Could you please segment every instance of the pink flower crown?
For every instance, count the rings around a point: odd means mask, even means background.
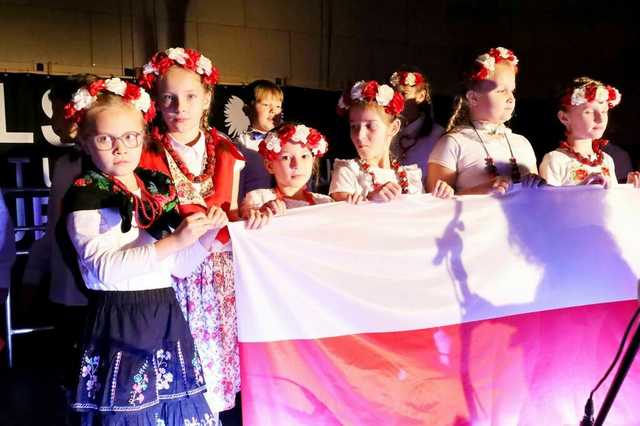
[[[614,87],[593,82],[573,89],[572,91],[568,91],[562,99],[562,104],[567,107],[576,106],[595,101],[600,102],[607,102],[608,108],[611,109],[618,105],[621,100],[621,93]]]
[[[315,158],[320,158],[328,151],[328,144],[324,136],[317,130],[304,125],[284,124],[268,133],[259,146],[259,153],[265,158],[269,160],[276,160],[283,146],[288,143],[297,143],[307,147]]]
[[[380,84],[375,81],[360,81],[355,83],[349,92],[345,92],[340,98],[337,107],[337,111],[339,115],[344,115],[349,109],[353,102],[370,103],[375,103],[383,107],[385,112],[393,116],[399,115],[404,110],[404,99],[401,94],[395,91],[391,86],[384,84]]]
[[[391,75],[390,80],[391,85],[395,88],[399,86],[408,86],[412,87],[421,84],[425,82],[424,76],[420,73],[416,72],[408,72],[402,71],[400,72],[395,72]]]
[[[471,80],[484,80],[489,78],[490,73],[494,71],[496,63],[504,62],[508,62],[512,64],[517,72],[518,70],[518,64],[519,60],[511,50],[501,47],[497,47],[489,50],[489,52],[483,54],[476,58],[475,63],[475,71],[470,75]]]
[[[172,66],[176,65],[192,71],[200,75],[204,84],[213,86],[218,82],[219,74],[218,69],[212,64],[211,60],[196,50],[188,48],[177,47],[158,52],[152,56],[151,60],[144,66],[139,81],[142,86],[148,89],[152,88],[159,77],[163,76]]]
[[[94,105],[99,95],[109,93],[117,95],[130,103],[138,110],[143,113],[145,123],[149,123],[155,116],[156,112],[154,104],[149,95],[145,90],[136,84],[124,81],[119,78],[112,78],[104,80],[99,79],[77,90],[74,94],[71,101],[65,105],[65,118],[77,124],[81,122],[84,118],[86,111]]]

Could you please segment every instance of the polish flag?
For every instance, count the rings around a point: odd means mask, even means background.
[[[339,203],[290,210],[259,231],[247,231],[240,222],[231,226],[235,265],[244,425],[578,425],[589,392],[612,361],[626,326],[637,305],[637,284],[640,273],[640,192],[622,184],[608,191],[598,186],[516,190],[504,197],[470,196],[440,201],[428,195],[407,196],[393,202],[350,205]],[[608,417],[608,425],[640,425],[640,359],[631,370]],[[594,400],[599,407],[611,380],[607,380]]]

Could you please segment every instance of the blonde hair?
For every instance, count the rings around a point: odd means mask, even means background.
[[[457,95],[454,100],[452,114],[447,124],[445,133],[451,132],[454,128],[465,125],[471,125],[471,111],[466,96],[467,92],[472,91],[478,91],[480,87],[487,79],[491,79],[495,73],[494,70],[489,78],[481,80],[472,79],[470,74],[464,79],[462,86],[462,93]],[[517,68],[510,63],[501,62],[495,65],[497,67],[503,65],[511,67],[516,72]]]
[[[141,112],[135,108],[131,102],[127,101],[121,96],[110,93],[102,93],[97,96],[95,103],[91,107],[87,109],[83,118],[80,123],[76,124],[72,130],[74,132],[74,136],[77,136],[81,139],[87,136],[90,131],[90,127],[93,123],[93,121],[89,119],[99,111],[111,107],[118,107],[130,109],[139,113],[140,118],[144,132],[146,133],[147,127]]]

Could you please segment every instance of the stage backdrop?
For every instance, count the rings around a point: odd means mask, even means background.
[[[475,196],[443,201],[427,195],[413,196],[385,204],[348,205],[343,203],[291,210],[260,231],[246,231],[241,223],[231,225],[235,264],[241,352],[243,417],[246,425],[578,425],[587,395],[613,358],[626,324],[636,307],[637,282],[640,271],[640,191],[624,186],[607,191],[597,187],[520,190],[504,197]],[[609,416],[609,425],[637,425],[640,393],[640,364],[635,363]],[[596,405],[601,404],[609,382],[596,395]]]

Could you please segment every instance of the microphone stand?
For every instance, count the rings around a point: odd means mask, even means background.
[[[599,426],[603,425],[605,419],[629,370],[640,347],[640,326],[638,326],[626,350],[619,367],[608,391],[604,401],[599,411],[595,421],[595,426]]]
[[[611,385],[601,406],[595,421],[593,420],[594,406],[592,397],[594,390],[588,400],[585,406],[585,414],[579,426],[602,426],[615,399],[620,388],[628,373],[640,347],[640,325],[636,325],[636,329],[630,342],[625,351],[617,371],[612,381]],[[637,310],[628,327],[629,327],[636,321]],[[640,302],[640,280],[638,280],[638,299]]]

